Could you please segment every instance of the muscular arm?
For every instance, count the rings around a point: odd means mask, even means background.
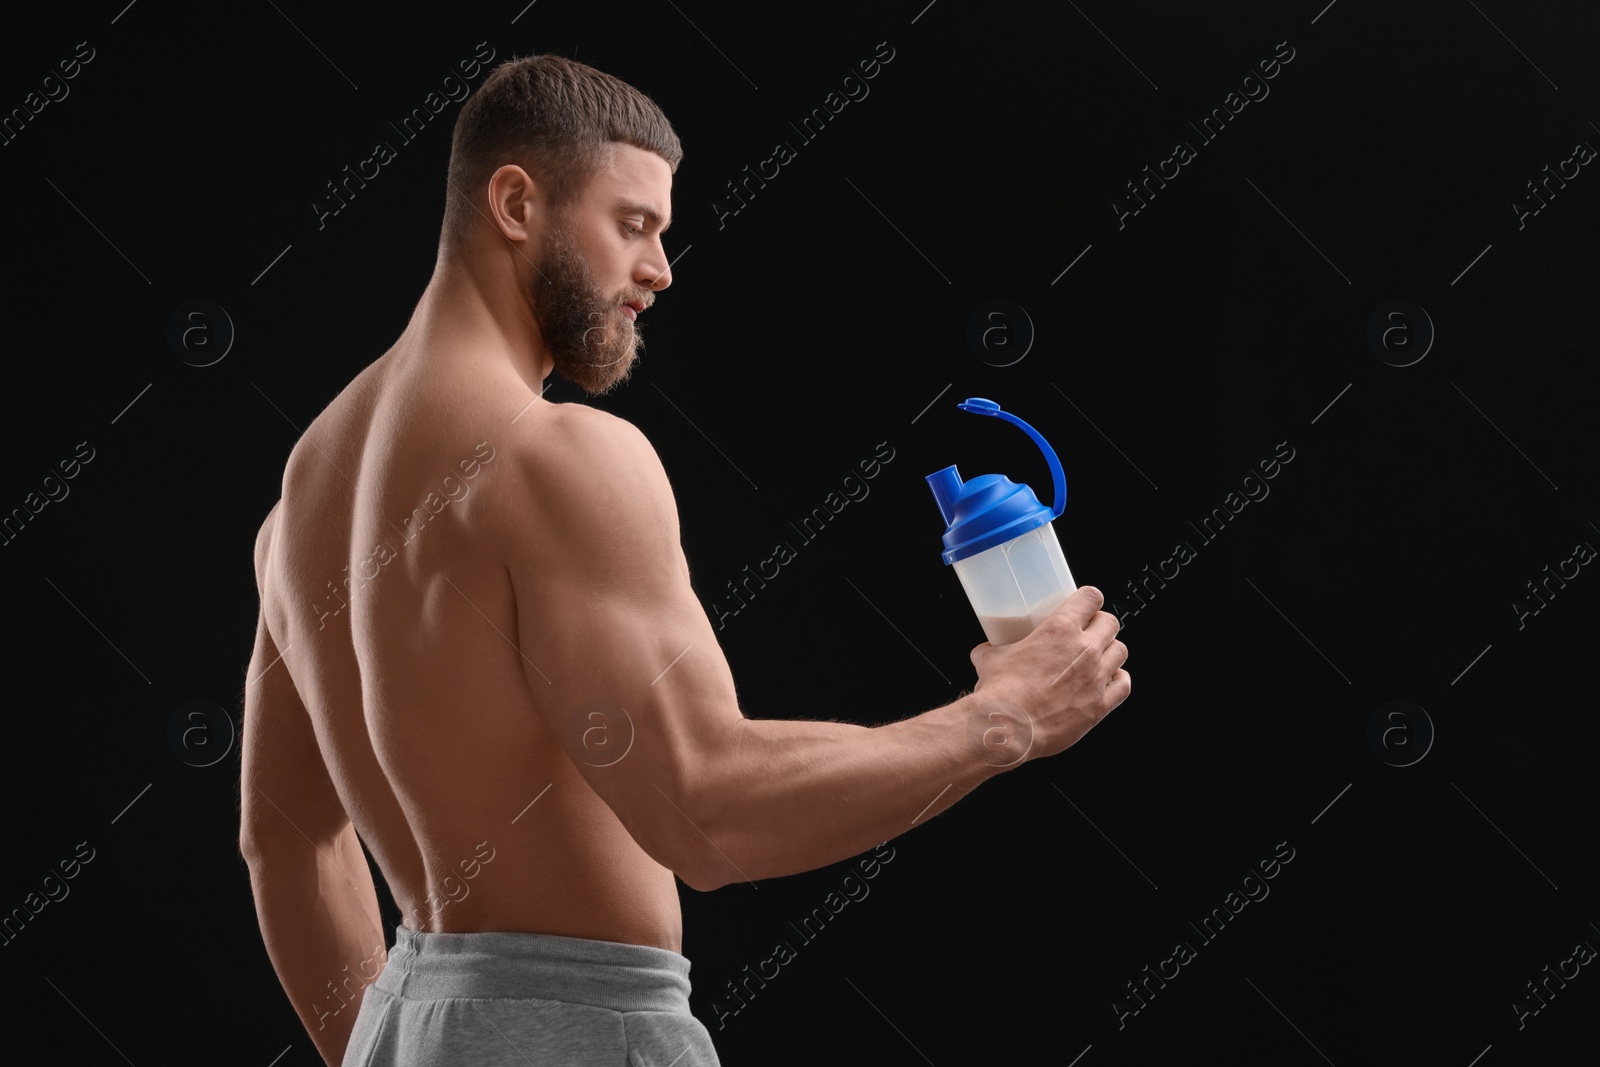
[[[325,1062],[333,1067],[341,1063],[365,989],[386,960],[384,934],[374,884],[358,837],[326,769],[307,710],[267,624],[269,591],[268,564],[275,506],[258,536],[254,563],[262,602],[253,654],[247,671],[241,761],[240,853],[246,862],[265,948],[287,996]]]
[[[525,489],[524,516],[508,528],[507,558],[519,609],[519,638],[530,692],[584,777],[649,854],[698,890],[801,872],[851,857],[930,818],[996,773],[968,736],[981,702],[970,696],[906,720],[874,728],[833,722],[747,719],[739,708],[733,679],[708,617],[691,589],[672,491],[654,449],[634,426],[601,412],[570,405],[546,436],[517,455]]]
[[[702,871],[702,888],[797,873],[846,859],[899,835],[948,808],[1001,769],[983,761],[967,728],[981,714],[979,701],[969,694],[947,705],[901,721],[875,727],[827,722],[787,720],[745,720],[730,751],[726,746],[712,754],[711,776],[700,798],[700,818],[715,848]]]
[[[288,998],[324,1062],[331,1067],[341,1064],[366,990],[382,969],[387,959],[385,938],[373,881],[353,825],[325,849],[313,850],[304,842],[286,842],[279,851],[252,851],[249,871],[256,911],[266,950]]]

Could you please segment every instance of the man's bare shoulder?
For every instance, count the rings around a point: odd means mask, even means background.
[[[665,472],[654,446],[640,429],[630,421],[600,409],[577,403],[553,404],[547,414],[547,431],[538,440],[526,439],[518,452],[534,474],[584,475],[596,481],[643,476],[665,483]]]
[[[514,453],[530,502],[537,501],[538,519],[581,551],[617,548],[640,537],[665,538],[676,545],[678,534],[678,517],[675,499],[663,465],[653,445],[638,427],[626,419],[580,403],[555,404],[548,413],[543,432],[520,439]]]
[[[633,448],[642,447],[653,454],[654,450],[643,433],[637,426],[628,420],[601,409],[580,403],[564,403],[552,406],[567,417],[569,427],[574,432],[591,434],[598,441],[609,440],[617,447]]]
[[[369,429],[371,408],[374,398],[381,394],[392,350],[367,365],[329,400],[306,426],[290,450],[285,466],[281,491],[285,496],[310,481],[314,482],[316,475],[327,472],[330,454],[359,448],[359,441]]]

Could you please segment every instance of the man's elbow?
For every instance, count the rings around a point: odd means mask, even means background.
[[[696,858],[696,862],[682,865],[677,874],[690,888],[702,893],[708,893],[721,888],[743,878],[729,859],[707,845]]]
[[[707,865],[701,864],[692,868],[687,865],[682,865],[679,870],[675,872],[680,880],[697,892],[706,893],[716,890],[727,884],[727,880],[709,877]]]
[[[254,869],[265,865],[276,857],[278,853],[271,843],[242,834],[238,839],[238,851],[241,858],[248,868]]]
[[[671,802],[650,812],[658,820],[649,828],[650,840],[654,847],[645,847],[647,851],[686,885],[699,892],[709,892],[722,887],[741,877],[726,853],[726,847],[717,845],[720,812],[704,803],[705,789],[681,785],[669,796],[656,785],[657,794]]]
[[[666,850],[669,862],[665,863],[678,879],[698,892],[710,892],[727,884],[730,879],[719,875],[718,861],[726,866],[704,835],[694,828],[687,828],[685,833],[679,835],[670,849]]]
[[[698,892],[709,892],[728,884],[732,879],[733,872],[728,860],[721,855],[704,829],[704,820],[676,819],[678,824],[669,828],[657,826],[656,849],[647,849],[682,882]]]

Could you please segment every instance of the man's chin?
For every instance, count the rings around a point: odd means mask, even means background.
[[[575,369],[561,366],[558,362],[554,369],[559,376],[580,389],[590,396],[604,396],[626,382],[631,377],[633,361],[631,358],[619,371],[616,367],[597,368],[588,366]]]

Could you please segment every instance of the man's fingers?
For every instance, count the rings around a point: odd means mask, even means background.
[[[1066,598],[1057,610],[1076,622],[1079,629],[1086,628],[1104,603],[1103,594],[1094,586],[1080,586]]]

